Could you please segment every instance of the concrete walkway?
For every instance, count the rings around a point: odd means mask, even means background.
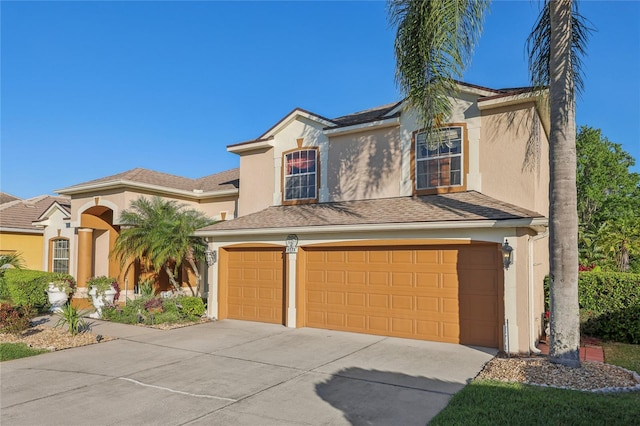
[[[491,349],[304,328],[291,329],[276,325],[228,320],[165,331],[95,320],[92,332],[119,338],[112,341],[1,363],[1,406],[0,423],[4,425],[110,425],[348,425],[424,425],[446,406],[451,396],[465,385],[496,352]]]

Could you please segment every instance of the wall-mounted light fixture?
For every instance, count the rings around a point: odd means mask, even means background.
[[[297,235],[293,234],[291,234],[287,236],[286,241],[286,253],[297,253],[298,239]]]
[[[217,251],[212,250],[208,247],[206,251],[205,252],[205,256],[206,262],[208,266],[211,266],[215,264],[217,260]]]
[[[509,267],[513,262],[513,248],[509,245],[508,240],[505,239],[505,241],[501,248],[502,253],[503,257],[503,262],[505,269],[508,269]]]

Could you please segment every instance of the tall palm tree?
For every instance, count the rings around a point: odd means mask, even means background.
[[[588,32],[573,0],[545,0],[538,22],[529,40],[532,77],[535,86],[548,85],[551,119],[550,142],[550,228],[551,328],[550,361],[574,367],[579,367],[578,257],[577,244],[578,225],[576,202],[575,105],[575,87],[580,88],[580,54],[584,52]],[[461,79],[482,29],[485,14],[490,3],[486,0],[389,0],[390,21],[397,26],[395,46],[397,65],[397,80],[411,106],[417,110],[426,128],[433,129],[451,114],[450,96],[456,91],[455,78]]]
[[[203,259],[207,244],[203,238],[192,236],[195,230],[214,223],[202,213],[194,209],[190,209],[174,200],[168,200],[157,197],[150,198],[140,197],[131,203],[130,208],[121,212],[120,219],[122,226],[120,234],[116,240],[112,254],[120,259],[122,265],[132,258],[151,265],[157,271],[164,270],[167,274],[172,285],[176,291],[180,290],[180,285],[176,280],[174,271],[178,269],[185,261],[189,263],[199,281],[200,276],[195,260]],[[195,295],[193,287],[189,284],[191,292]]]

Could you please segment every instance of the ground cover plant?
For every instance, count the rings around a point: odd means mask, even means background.
[[[138,298],[134,300],[129,300],[124,304],[103,308],[103,319],[121,323],[132,324],[159,325],[157,324],[175,324],[199,321],[206,310],[206,306],[202,299],[198,297],[188,296],[180,296],[173,298],[162,298],[154,296],[147,296]]]
[[[37,355],[48,352],[47,350],[43,349],[39,349],[31,348],[23,343],[0,343],[0,361],[5,361],[27,357]]]

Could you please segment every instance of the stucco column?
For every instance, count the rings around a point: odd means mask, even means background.
[[[208,284],[207,305],[207,317],[214,319],[218,319],[219,315],[218,296],[218,273],[219,257],[216,255],[216,261],[211,263],[205,263],[208,267],[205,276]],[[212,249],[216,252],[219,251],[215,248]]]
[[[288,298],[287,321],[287,327],[296,328],[296,291],[297,283],[296,279],[297,265],[297,254],[293,252],[285,254],[288,256],[287,263],[287,281],[288,289],[287,287]]]
[[[518,263],[516,263],[517,243],[518,242],[516,236],[508,238],[508,242],[513,249],[512,256],[512,263],[508,268],[504,268],[504,309],[505,323],[506,327],[503,328],[504,335],[504,350],[513,353],[518,353],[520,348],[519,344],[518,313],[517,274]]]
[[[87,281],[91,278],[92,272],[93,248],[93,229],[87,228],[78,228],[77,275],[77,281],[78,287],[86,287]]]

